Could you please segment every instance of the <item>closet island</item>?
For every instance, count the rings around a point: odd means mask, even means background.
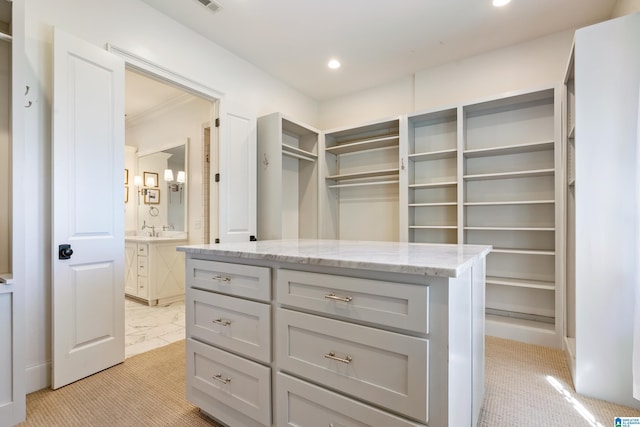
[[[187,398],[209,416],[230,426],[357,425],[414,426],[476,426],[483,395],[484,369],[485,258],[492,246],[305,239],[181,246],[176,249],[186,253],[186,376]]]

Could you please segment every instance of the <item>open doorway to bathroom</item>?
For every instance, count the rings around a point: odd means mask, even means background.
[[[210,130],[214,101],[190,92],[164,79],[128,68],[125,74],[125,246],[125,293],[125,358],[160,347],[185,337],[184,298],[184,262],[176,261],[175,257],[184,255],[167,246],[209,242],[211,136]],[[159,288],[172,286],[174,290],[166,294],[159,293]],[[181,239],[173,242],[167,238]]]

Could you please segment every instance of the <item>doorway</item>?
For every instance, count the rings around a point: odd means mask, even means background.
[[[216,106],[216,101],[186,90],[180,85],[151,73],[128,67],[125,73],[125,194],[125,236],[145,235],[150,231],[141,227],[148,223],[147,210],[155,208],[173,210],[178,206],[184,219],[182,224],[167,220],[162,222],[163,232],[166,221],[167,232],[184,233],[190,244],[208,243],[210,218],[209,202],[210,186],[209,149],[212,145],[210,140],[217,135],[210,133],[210,125]],[[138,293],[127,285],[125,307],[125,358],[183,339],[185,335],[184,299],[151,306],[144,298],[145,293]],[[149,158],[169,156],[176,158],[176,147],[186,144],[186,154],[182,171],[186,171],[186,179],[182,183],[165,184],[162,170],[150,170]],[[146,199],[134,182],[136,176],[143,177],[144,172],[151,172],[156,178],[160,204],[145,204]],[[138,274],[137,270],[126,268],[126,275]],[[125,281],[137,283],[136,278],[127,277]],[[175,167],[174,176],[180,172],[180,167]],[[146,283],[148,289],[156,283]],[[146,265],[151,270],[154,265]]]

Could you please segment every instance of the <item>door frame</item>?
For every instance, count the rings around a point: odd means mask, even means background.
[[[212,106],[209,119],[211,159],[210,168],[210,179],[209,186],[210,190],[209,207],[209,212],[217,212],[218,202],[218,189],[212,179],[219,170],[218,158],[220,133],[214,124],[220,113],[220,103],[224,97],[224,93],[209,87],[177,73],[131,52],[114,45],[107,43],[106,50],[124,59],[126,69],[131,69],[151,78],[157,79],[167,84],[178,88],[211,102]],[[209,217],[209,224],[210,236],[217,235],[218,220],[212,222]]]

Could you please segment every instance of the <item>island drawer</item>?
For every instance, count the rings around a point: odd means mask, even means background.
[[[271,426],[271,386],[270,379],[272,369],[216,348],[187,338],[186,351],[186,369],[189,379],[187,385],[187,397],[206,411],[213,415],[217,413],[216,401],[233,409],[264,426]]]
[[[271,310],[270,305],[195,289],[188,289],[186,302],[188,306],[186,322],[189,336],[255,359],[267,363],[271,361]]]
[[[276,359],[280,369],[349,395],[365,400],[408,416],[424,423],[428,422],[428,341],[424,339],[289,310],[277,309],[276,322]]]
[[[279,403],[277,411],[278,426],[362,426],[409,427],[424,427],[424,424],[418,424],[357,401],[319,387],[282,373],[277,373],[277,394],[276,399]]]
[[[428,330],[428,314],[429,286],[415,285],[325,274],[279,269],[277,273],[277,299],[280,304],[335,316],[427,334]]]
[[[264,267],[219,262],[188,258],[186,264],[187,286],[253,299],[269,302],[271,298],[270,268]]]

